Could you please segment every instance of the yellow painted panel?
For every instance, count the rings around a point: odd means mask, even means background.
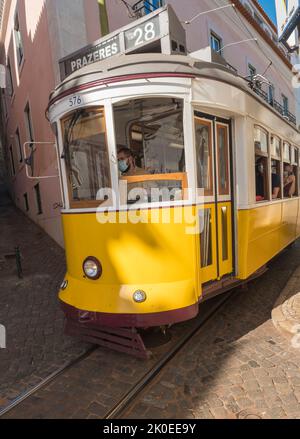
[[[296,230],[298,211],[298,200],[283,201],[279,203],[267,205],[248,210],[240,210],[238,213],[238,277],[242,279],[246,279],[263,266],[291,242],[297,238]]]
[[[184,208],[147,210],[138,212],[132,211],[128,222],[127,213],[113,213],[106,217],[100,213],[97,221],[96,214],[68,214],[63,216],[68,271],[67,276],[69,283],[68,288],[59,294],[62,300],[78,308],[101,312],[134,313],[160,312],[190,306],[198,301],[199,290],[198,273],[196,258],[196,234],[191,232],[194,224],[189,224],[197,211],[192,207]],[[103,267],[103,274],[99,280],[93,281],[84,278],[82,264],[87,256],[93,256],[99,259]],[[131,297],[136,289],[143,289],[147,294],[147,302],[136,305]]]
[[[217,257],[216,226],[216,209],[215,204],[209,204],[204,206],[205,209],[211,209],[211,234],[212,242],[211,240],[212,250],[212,264],[206,267],[201,268],[201,256],[200,258],[200,265],[199,263],[200,271],[200,278],[202,284],[206,283],[212,280],[217,280]],[[201,255],[200,246],[199,244],[199,256]],[[201,237],[199,237],[199,243],[201,242]],[[198,211],[200,210],[198,207]],[[203,207],[200,208],[203,209]]]
[[[233,270],[232,239],[232,211],[231,202],[218,203],[218,237],[219,259],[219,274],[220,278],[227,274],[231,274]],[[227,225],[227,233],[223,230],[222,219],[222,215],[226,215]],[[226,240],[227,255],[223,255],[223,240]],[[226,209],[223,214],[222,209]]]
[[[283,248],[289,244],[289,243],[295,239],[296,233],[297,224],[298,208],[299,199],[294,199],[294,200],[290,200],[283,203],[282,216],[282,230],[280,236],[280,247]]]

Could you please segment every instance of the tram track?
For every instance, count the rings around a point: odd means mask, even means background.
[[[206,325],[234,295],[238,293],[235,289],[225,294],[219,296],[215,299],[210,308],[206,310],[196,323],[170,348],[150,368],[104,415],[101,419],[116,419],[123,415],[134,400],[136,400],[147,387],[152,383],[155,378],[187,344],[192,338],[202,330]],[[97,350],[100,346],[94,345],[92,347],[72,361],[58,369],[28,391],[21,395],[0,411],[0,418],[19,406],[36,393],[50,385],[54,381],[77,364],[85,360]]]
[[[95,345],[79,356],[73,360],[72,360],[58,369],[48,376],[35,386],[25,392],[15,399],[9,404],[0,410],[0,418],[19,405],[34,394],[43,388],[47,386],[65,372],[71,368],[91,355],[91,354],[100,347]]]
[[[120,417],[134,400],[147,388],[155,378],[171,361],[182,349],[218,312],[232,297],[237,291],[232,291],[224,295],[210,313],[197,325],[183,337],[159,360],[130,390],[104,417],[104,419],[116,419]]]

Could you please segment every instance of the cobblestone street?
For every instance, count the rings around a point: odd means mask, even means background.
[[[250,284],[248,290],[237,290],[228,301],[202,328],[122,415],[126,418],[300,418],[300,351],[292,347],[291,339],[276,328],[271,318],[272,311],[287,283],[291,291],[298,286],[297,268],[300,262],[300,243],[298,242],[272,262],[266,274]],[[3,407],[59,368],[90,348],[90,346],[63,335],[63,315],[58,305],[57,291],[65,272],[64,252],[40,229],[9,203],[0,207],[1,247],[0,275],[1,279],[0,308],[0,322],[7,327],[7,350],[0,350],[0,402]],[[102,418],[161,356],[166,347],[154,348],[154,356],[146,362],[100,348],[21,404],[6,414],[3,418]],[[14,259],[5,257],[10,254],[18,244],[21,248],[24,278],[18,280]],[[172,338],[167,347],[175,343],[183,332],[193,326],[194,321],[172,327]],[[207,302],[201,306],[200,314],[204,315],[213,302]]]
[[[0,408],[39,382],[55,370],[87,349],[86,345],[63,335],[63,315],[59,307],[57,299],[57,293],[65,272],[64,251],[47,235],[4,197],[5,193],[1,190],[0,222],[0,323],[6,327],[7,335],[7,349],[0,349]],[[15,259],[11,256],[16,246],[20,247],[24,275],[23,279],[18,279]]]
[[[275,327],[271,319],[271,315],[274,304],[280,292],[300,261],[300,245],[299,240],[293,248],[287,250],[271,263],[269,271],[250,285],[247,291],[238,293],[231,298],[214,318],[209,321],[202,331],[191,340],[144,394],[126,413],[127,418],[237,418],[300,418],[300,350],[292,347],[290,338],[285,338]]]

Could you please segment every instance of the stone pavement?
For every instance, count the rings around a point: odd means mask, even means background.
[[[289,340],[295,347],[300,349],[300,266],[294,272],[279,297],[272,312],[272,318],[275,325]]]
[[[271,263],[269,271],[250,285],[248,290],[236,293],[170,363],[123,416],[130,418],[300,418],[300,350],[293,347],[291,340],[278,330],[272,322],[271,315],[275,304],[289,285],[288,281],[293,282],[293,291],[297,290],[298,280],[292,275],[300,264],[300,241],[295,246],[287,250]],[[63,316],[57,303],[57,291],[65,272],[64,253],[44,232],[10,204],[0,207],[0,323],[7,327],[7,350],[0,350],[0,407],[4,405],[54,371],[86,350],[89,346],[63,335]],[[146,362],[100,348],[91,355],[7,414],[4,418],[101,418],[156,360],[157,356]],[[19,245],[23,256],[24,280],[17,279],[14,261],[4,257],[13,251],[15,245]],[[194,322],[188,322],[172,328],[173,342]]]
[[[292,347],[291,340],[285,337],[274,325],[271,318],[272,309],[286,283],[300,263],[300,241],[294,246],[283,253],[271,263],[269,271],[250,285],[247,291],[235,294],[220,311],[218,315],[209,321],[200,333],[194,337],[125,413],[124,418],[245,418],[300,418],[300,347],[296,349]],[[296,283],[300,286],[298,277]]]
[[[88,345],[79,342],[63,335],[64,318],[57,301],[57,292],[65,274],[65,266],[64,251],[48,236],[42,230],[11,204],[0,185],[0,323],[6,327],[7,335],[7,349],[0,349],[0,408],[34,385],[54,371],[86,350]],[[21,251],[24,274],[24,279],[18,279],[16,269],[15,259],[6,256],[13,254],[15,246],[19,246]]]

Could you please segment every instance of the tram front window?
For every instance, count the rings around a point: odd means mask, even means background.
[[[64,145],[64,155],[66,163],[70,196],[71,196],[71,206],[75,206],[88,205],[92,202],[100,204],[101,200],[96,201],[98,191],[101,189],[111,188],[111,182],[109,168],[109,162],[106,141],[105,119],[103,109],[86,109],[78,110],[67,117],[62,123],[63,127]]]
[[[181,200],[184,198],[184,191],[187,187],[187,179],[185,165],[185,156],[183,126],[183,103],[180,99],[160,98],[136,99],[121,103],[114,106],[115,127],[116,134],[120,187],[125,184],[126,188],[125,192],[120,189],[121,199],[122,204],[134,204],[138,202],[151,202]]]

